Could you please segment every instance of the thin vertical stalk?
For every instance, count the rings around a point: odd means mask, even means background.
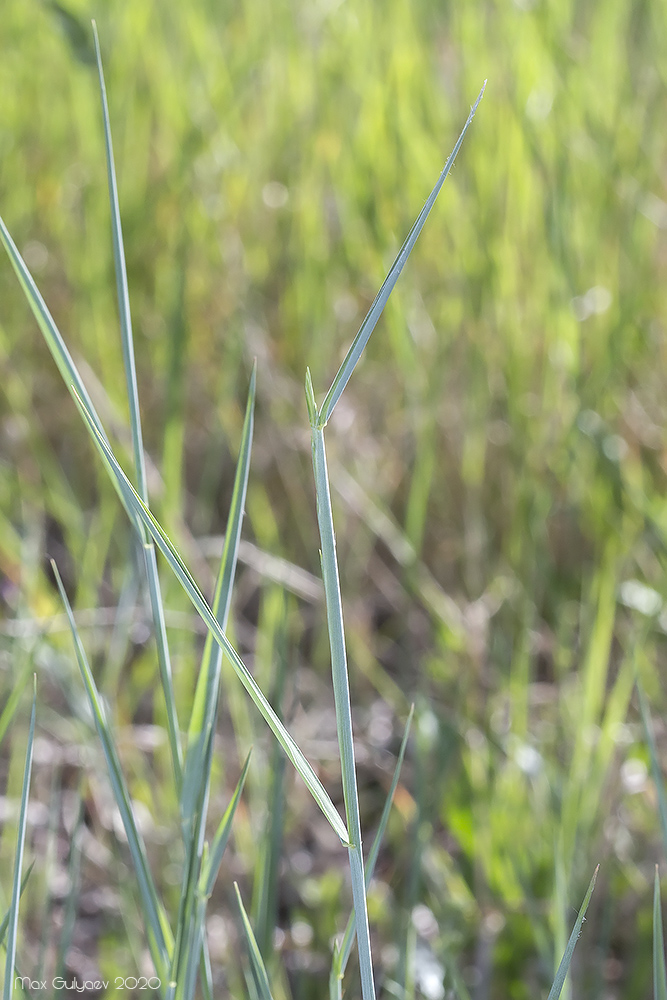
[[[93,31],[102,106],[113,245],[122,346],[138,494],[148,507],[149,502],[135,361],[126,265],[107,97],[97,27],[93,19]],[[155,545],[140,521],[135,521],[144,557],[151,609],[156,641],[161,682],[166,704],[167,727],[176,785],[180,795],[182,780],[183,758],[173,685],[171,664],[165,624]]]
[[[347,824],[350,840],[348,851],[351,874],[363,1000],[374,1000],[375,994],[363,861],[362,840],[356,773],[349,685],[342,605],[329,482],[328,477],[323,427],[311,425],[313,465],[317,499],[317,511],[321,545],[321,561],[327,613],[338,740],[341,760],[342,782]]]

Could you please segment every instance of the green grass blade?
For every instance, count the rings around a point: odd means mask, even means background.
[[[665,963],[663,925],[662,916],[660,882],[658,865],[655,869],[653,915],[653,966],[654,1000],[667,1000],[667,973]]]
[[[29,676],[30,668],[30,660],[24,664],[23,669],[14,683],[13,682],[12,690],[0,715],[0,743],[1,743],[17,709],[22,694],[24,690]]]
[[[238,885],[235,881],[234,886],[240,911],[253,974],[258,993],[261,1000],[273,1000],[266,969],[249,920],[243,904]]]
[[[653,728],[651,720],[650,709],[639,676],[637,675],[636,684],[641,715],[650,757],[651,769],[657,796],[664,852],[667,857],[667,795],[659,761]]]
[[[221,648],[209,632],[205,645],[201,668],[198,676],[189,726],[181,809],[184,823],[192,823],[197,802],[203,802],[210,778],[210,748],[217,714],[222,654]],[[256,363],[252,371],[232,498],[227,523],[224,546],[211,610],[224,632],[229,613],[236,568],[251,457],[256,387]]]
[[[123,358],[126,380],[137,489],[144,502],[148,505],[148,495],[143,440],[137,382],[131,316],[125,257],[107,97],[97,27],[93,19],[93,31],[103,117],[114,258]],[[147,551],[146,544],[153,548],[141,525],[140,538],[144,547],[145,563],[149,584],[149,593],[156,638],[161,679],[166,704],[167,726],[176,781],[180,788],[182,777],[182,753],[173,687],[172,674],[157,564],[154,551]]]
[[[29,271],[7,229],[4,222],[0,216],[0,239],[6,251],[43,336],[58,368],[68,388],[74,388],[78,394],[85,402],[100,434],[104,435],[104,430],[83,382],[59,331]]]
[[[179,906],[177,945],[174,956],[172,980],[177,983],[174,1000],[191,1000],[196,984],[197,956],[202,955],[202,981],[206,981],[208,955],[205,936],[201,931],[198,913],[201,906],[205,909],[198,896],[200,880],[213,750],[213,739],[218,706],[222,652],[209,631],[206,641],[196,688],[188,735],[188,742],[181,801],[181,812],[186,850],[185,874]],[[224,545],[212,609],[224,631],[229,613],[236,566],[251,454],[257,365],[253,365],[238,462]]]
[[[85,807],[84,799],[80,797],[78,814],[70,841],[70,854],[68,868],[68,881],[70,888],[65,904],[62,919],[61,933],[59,937],[55,960],[56,978],[63,978],[66,974],[66,959],[70,949],[80,901],[81,881],[81,865],[83,853],[83,834]]]
[[[403,244],[371,306],[322,404],[316,423],[322,427],[326,425],[355,368],[359,361],[389,297],[412,251],[429,214],[450,171],[480,102],[486,85],[485,81],[454,147],[436,183]],[[309,395],[309,411],[312,405]],[[311,424],[315,423],[311,414]]]
[[[258,856],[253,875],[253,902],[252,909],[255,934],[261,952],[267,962],[273,950],[273,931],[276,923],[279,873],[283,835],[285,798],[285,778],[286,760],[275,744],[269,767],[270,778],[267,804],[266,823],[258,850]],[[280,595],[282,606],[279,625],[276,630],[275,645],[277,657],[277,667],[272,688],[272,700],[281,718],[288,658],[287,653],[287,605],[284,592]]]
[[[414,712],[414,703],[410,709],[390,788],[385,803],[378,828],[365,867],[365,881],[367,890],[374,874],[375,866],[388,821],[405,754]],[[337,979],[342,980],[351,950],[355,928],[355,915],[353,910],[349,917],[340,947],[335,952],[332,968]]]
[[[99,434],[106,440],[106,435],[100,420],[78,371],[59,331],[28,269],[0,216],[0,241],[4,246],[51,354],[70,392],[76,401],[77,396],[82,399]],[[128,510],[128,515],[135,529],[141,535],[141,525],[133,511]]]
[[[570,965],[575,948],[580,935],[585,916],[594,888],[599,868],[598,864],[591,880],[583,902],[563,956],[559,965],[556,976],[548,996],[548,1000],[557,1000],[560,996]]]
[[[317,512],[321,543],[321,559],[327,614],[338,741],[341,760],[342,781],[347,823],[351,841],[348,851],[351,874],[363,1000],[374,1000],[375,992],[364,873],[362,841],[350,699],[349,682],[340,587],[329,482],[327,469],[323,427],[312,427],[312,452],[317,501]]]
[[[201,874],[206,896],[211,896],[231,830],[233,821],[245,782],[250,760],[251,753],[249,751],[240,776],[229,804],[222,818],[211,843],[208,862],[206,868]]]
[[[202,952],[202,943],[206,944],[205,929],[206,904],[212,892],[231,831],[234,817],[244,787],[250,760],[249,752],[230,802],[217,829],[210,847],[205,843],[199,852],[195,843],[191,845],[190,861],[191,871],[183,896],[183,917],[179,919],[179,936],[180,954],[174,963],[175,971],[173,978],[176,985],[174,995],[177,1000],[190,1000],[194,995],[197,968],[202,969],[202,982],[206,981],[208,954],[206,948]]]
[[[0,923],[0,947],[3,944],[9,922],[10,915],[10,911],[8,911]],[[25,889],[30,875],[34,866],[35,862],[32,861],[22,880],[20,894],[23,895]]]
[[[36,711],[36,678],[34,679],[33,698],[28,738],[17,833],[17,840],[14,861],[14,870],[12,895],[8,917],[4,991],[4,1000],[10,1000],[12,995],[18,930],[19,905],[22,891],[21,871],[23,862],[27,824],[27,811],[32,764]]]
[[[236,674],[281,745],[290,760],[303,779],[320,808],[343,844],[349,844],[348,832],[325,789],[309,763],[270,705],[257,683],[229,641],[195,581],[168,537],[153,515],[140,498],[123,472],[104,437],[99,433],[82,400],[77,398],[79,407],[104,462],[118,489],[137,517],[141,518],[197,611],[229,659]]]
[[[333,947],[333,956],[329,979],[329,1000],[342,1000],[342,987],[343,975],[341,971],[342,966],[341,947],[338,941],[336,940]],[[347,935],[347,930],[350,926],[350,922],[349,919],[345,934]]]
[[[115,800],[118,807],[126,834],[139,889],[151,954],[158,976],[164,980],[173,946],[173,938],[165,913],[159,900],[150,870],[144,843],[134,818],[131,801],[118,756],[112,731],[80,638],[69,602],[56,566],[52,560],[52,567],[69,622],[77,659],[106,761]]]
[[[123,236],[122,231],[107,97],[97,27],[93,19],[92,24],[103,116],[107,172],[111,215],[114,259],[120,320],[123,357],[126,379],[134,457],[138,492],[144,501],[148,504],[148,497],[142,431],[139,404],[131,318]]]

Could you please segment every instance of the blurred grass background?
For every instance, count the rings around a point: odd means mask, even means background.
[[[410,701],[417,701],[415,733],[370,901],[377,955],[389,978],[413,996],[442,997],[427,969],[463,998],[535,997],[548,987],[593,867],[603,865],[573,973],[580,997],[650,996],[651,880],[659,853],[655,796],[633,689],[634,669],[641,669],[663,749],[666,507],[667,8],[657,0],[514,0],[438,4],[424,0],[248,0],[237,3],[108,0],[99,10],[87,0],[3,0],[0,16],[0,210],[51,309],[116,443],[128,442],[101,122],[88,19],[97,17],[103,48],[127,255],[146,449],[153,460],[152,503],[210,594],[216,545],[226,519],[252,358],[258,357],[258,411],[244,535],[246,541],[231,631],[266,689],[278,689],[292,729],[337,796],[338,774],[303,377],[308,364],[320,399],[440,169],[485,77],[488,89],[460,157],[328,433],[361,771],[362,817],[370,844]],[[146,833],[163,888],[178,880],[177,823],[144,595],[128,526],[6,261],[0,268],[0,584],[3,615],[0,702],[37,668],[40,694],[31,851],[42,854],[24,905],[24,964],[51,961],[52,933],[65,921],[67,837],[79,793],[85,802],[84,848],[70,971],[136,975],[143,961],[125,863],[87,714],[46,556],[58,560],[120,733],[133,794],[145,808]],[[324,995],[331,936],[344,925],[350,898],[337,848],[297,781],[281,772],[258,720],[232,676],[224,694],[217,795],[223,809],[251,742],[256,746],[218,912],[210,920],[211,951],[231,995],[242,995],[230,907],[232,874],[250,888],[263,866],[274,866],[275,900],[252,902],[287,971],[275,989],[300,1000]],[[175,582],[164,574],[177,690],[187,716],[202,639]],[[1,746],[0,789],[7,804],[19,794],[24,734],[16,722]],[[267,786],[285,782],[281,862],[267,846]],[[14,825],[8,804],[0,844],[0,871],[11,871]]]

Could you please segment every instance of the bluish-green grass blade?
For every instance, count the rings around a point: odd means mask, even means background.
[[[339,575],[323,427],[312,427],[312,453],[317,503],[317,514],[321,545],[321,561],[327,616],[337,730],[346,818],[351,843],[348,849],[351,876],[363,1000],[375,1000],[375,991],[365,883],[362,841],[355,759],[347,659]]]
[[[640,678],[636,675],[636,684],[641,716],[650,758],[651,769],[658,801],[658,807],[663,843],[663,848],[667,858],[667,795],[658,756],[649,707]]]
[[[663,926],[662,916],[660,882],[658,864],[655,869],[654,890],[653,921],[653,966],[654,1000],[667,1000],[667,973],[665,963]]]
[[[16,711],[29,676],[30,668],[29,660],[25,664],[19,676],[13,684],[12,690],[0,715],[0,744],[4,737]]]
[[[36,677],[33,688],[33,698],[28,737],[17,833],[17,840],[15,853],[12,895],[8,917],[4,990],[4,1000],[10,1000],[13,992],[14,973],[17,941],[19,907],[22,890],[21,872],[23,861],[27,823],[27,812],[32,763],[36,713]]]
[[[207,868],[202,874],[202,878],[205,889],[205,893],[208,897],[212,892],[231,830],[234,817],[245,782],[250,760],[250,753],[249,751],[240,776],[229,804],[222,818],[211,843]]]
[[[122,351],[126,378],[131,430],[138,492],[144,501],[148,504],[148,497],[142,431],[139,404],[129,296],[123,236],[121,222],[107,95],[96,23],[93,19],[92,24],[103,117],[107,172],[112,229],[113,249],[121,332]]]
[[[322,427],[326,425],[355,368],[382,313],[388,299],[410,255],[448,174],[451,169],[483,95],[486,84],[485,81],[454,147],[435,185],[404,242],[369,310],[324,400],[317,417],[317,424]],[[309,413],[312,408],[309,396]],[[315,423],[311,416],[311,426]]]
[[[202,983],[207,980],[206,963],[209,955],[205,946],[202,952],[200,941],[206,942],[206,937],[200,931],[197,915],[199,906],[198,897],[213,751],[213,737],[218,706],[222,649],[208,632],[196,688],[188,735],[188,742],[181,799],[181,811],[186,857],[177,925],[177,940],[172,967],[172,980],[177,984],[174,991],[175,1000],[191,1000],[196,984],[197,955],[201,952]],[[224,631],[230,607],[250,464],[257,365],[253,365],[243,430],[223,551],[212,607],[213,613]]]
[[[108,184],[111,213],[113,248],[120,322],[122,350],[127,390],[137,489],[144,502],[149,504],[134,349],[125,255],[107,97],[97,28],[94,19],[92,23],[103,117]],[[140,538],[144,549],[146,571],[149,581],[149,593],[156,638],[161,681],[165,699],[168,733],[176,781],[180,789],[182,779],[182,752],[173,686],[171,665],[162,605],[161,591],[155,554],[147,551],[147,546],[152,547],[141,524]]]
[[[197,682],[189,726],[181,810],[184,823],[192,822],[197,802],[203,802],[210,778],[210,753],[212,736],[217,715],[222,655],[222,649],[210,633],[207,637]],[[211,611],[225,632],[231,603],[248,481],[252,444],[256,387],[256,364],[253,364],[232,498],[227,523],[223,551]]]
[[[243,904],[238,885],[235,881],[234,886],[236,893],[251,964],[253,975],[258,993],[261,1000],[273,1000],[270,988],[267,972],[249,920]]]
[[[149,946],[157,975],[165,981],[173,945],[173,936],[163,908],[159,900],[150,869],[142,836],[135,822],[131,801],[118,756],[113,734],[78,632],[70,604],[64,589],[56,564],[51,563],[60,594],[68,617],[77,659],[101,743],[115,800],[121,816],[137,880],[142,908],[145,920]]]
[[[60,333],[29,271],[0,216],[0,241],[4,246],[26,297],[51,354],[72,396],[82,399],[99,434],[106,440],[106,434],[81,377]],[[133,511],[127,510],[128,515],[136,531],[141,535],[141,525]]]
[[[179,914],[176,947],[179,953],[174,955],[171,980],[174,1000],[190,1000],[194,995],[197,968],[207,959],[202,952],[202,942],[205,942],[204,927],[206,903],[213,889],[231,830],[234,817],[246,779],[250,758],[249,752],[231,799],[210,845],[202,845],[200,854],[197,844],[189,843],[189,871],[184,883]]]
[[[229,641],[191,574],[170,540],[154,516],[139,497],[118,463],[108,443],[98,431],[94,422],[88,413],[84,402],[79,398],[78,405],[105,464],[112,475],[119,491],[125,498],[135,515],[141,519],[156,542],[195,608],[229,659],[236,674],[281,745],[290,760],[303,779],[324,815],[344,845],[349,845],[348,832],[324,787],[295,741],[279,719],[251,674]]]
[[[548,1000],[557,1000],[560,996],[570,965],[575,948],[580,935],[585,916],[594,888],[599,868],[599,864],[594,872],[564,953],[560,963],[552,986],[548,996]]]
[[[3,944],[9,922],[10,911],[8,911],[0,923],[0,947]],[[20,894],[23,895],[26,886],[30,875],[34,866],[35,862],[32,861],[22,880]]]
[[[410,709],[392,780],[374,840],[365,867],[365,881],[367,891],[373,877],[375,866],[388,821],[405,754],[412,721],[414,713],[414,703]],[[355,928],[355,915],[354,911],[350,914],[340,946],[335,950],[332,971],[337,979],[342,980],[349,957],[353,941]]]
[[[341,946],[336,939],[333,946],[333,953],[329,979],[329,1000],[342,1000],[342,989],[343,975],[340,970],[342,966],[341,955]],[[350,925],[350,920],[345,930],[347,935],[347,929]]]
[[[72,387],[85,402],[100,433],[104,436],[104,430],[83,382],[60,333],[33,279],[4,222],[0,216],[0,240],[4,246],[35,318],[58,368],[67,386]]]
[[[56,951],[55,964],[56,978],[63,978],[66,973],[66,960],[70,949],[79,906],[81,885],[81,864],[83,852],[83,833],[85,809],[84,799],[80,797],[78,813],[72,834],[70,838],[70,853],[67,873],[68,877],[69,891],[65,902],[61,930]]]
[[[277,913],[278,884],[284,821],[285,799],[285,779],[286,759],[275,745],[269,766],[269,788],[267,802],[266,824],[258,847],[257,860],[253,874],[253,891],[252,916],[258,946],[266,962],[272,953],[273,935]],[[282,609],[274,640],[277,664],[272,690],[272,702],[281,718],[288,659],[287,648],[288,613],[284,590],[281,596]]]

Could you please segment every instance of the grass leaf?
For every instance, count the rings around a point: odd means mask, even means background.
[[[435,185],[404,242],[369,310],[324,400],[317,417],[317,425],[322,427],[326,425],[355,368],[382,313],[386,303],[410,255],[448,174],[451,169],[483,95],[486,84],[485,81],[454,147]],[[314,398],[311,385],[309,394],[307,394],[311,425],[315,425],[312,416]]]
[[[113,734],[78,632],[70,604],[64,589],[56,564],[51,563],[61,597],[68,617],[77,659],[106,761],[110,781],[126,834],[136,876],[151,954],[158,976],[164,979],[173,945],[173,938],[166,916],[159,900],[150,870],[142,836],[136,824],[130,797],[120,763]]]
[[[153,515],[140,498],[123,472],[105,438],[100,434],[83,401],[77,398],[78,405],[105,464],[119,492],[133,511],[144,523],[168,562],[189,598],[218,643],[229,658],[234,670],[296,769],[300,774],[323,813],[342,842],[347,845],[349,841],[347,830],[324,787],[300,749],[277,716],[253,677],[229,641],[195,581],[168,537]]]
[[[560,996],[570,965],[575,948],[580,935],[585,916],[594,888],[599,868],[599,864],[595,870],[590,883],[563,956],[559,965],[556,976],[548,996],[548,1000],[557,1000]]]
[[[97,27],[94,19],[92,23],[103,117],[114,258],[121,332],[121,340],[128,399],[137,489],[144,502],[149,504],[140,411],[125,256],[107,98]],[[182,779],[182,752],[174,693],[171,666],[157,565],[153,544],[147,537],[141,522],[137,522],[149,585],[149,594],[156,639],[161,680],[166,705],[167,727],[173,764],[177,785],[180,789]]]
[[[337,731],[347,825],[351,842],[348,848],[362,988],[362,1000],[374,1000],[375,991],[363,861],[362,842],[347,659],[339,575],[323,427],[312,426],[312,453],[317,502],[317,514],[321,544],[321,563],[325,593]]]
[[[202,882],[205,888],[205,893],[208,897],[212,893],[222,859],[230,835],[234,817],[245,782],[250,760],[251,753],[249,751],[240,776],[229,804],[222,818],[211,843],[206,870],[202,872]]]
[[[106,436],[101,422],[81,377],[60,333],[27,267],[1,217],[0,218],[0,241],[4,246],[46,343],[63,379],[74,399],[78,398],[82,400],[99,434],[106,440]],[[128,515],[136,531],[141,534],[141,525],[133,511],[128,509]]]
[[[188,740],[182,798],[182,814],[185,824],[192,822],[197,802],[202,801],[210,778],[210,760],[213,734],[218,707],[222,650],[210,632],[205,645],[201,668],[198,676],[188,732]],[[232,498],[227,522],[223,551],[212,606],[212,611],[222,630],[226,629],[237,562],[251,457],[256,387],[256,364],[253,364]]]
[[[655,869],[654,890],[653,921],[653,966],[654,1000],[667,1000],[667,974],[665,964],[663,927],[659,871],[657,864]]]
[[[260,1000],[273,1000],[266,969],[249,920],[243,904],[238,885],[235,881],[234,886],[242,919],[243,927],[249,954],[255,984]]]
[[[0,946],[2,946],[6,933],[9,922],[10,912],[8,910],[0,924]],[[35,862],[32,861],[22,880],[20,892],[22,896],[26,887],[27,883]]]
[[[405,754],[412,721],[414,713],[414,703],[410,709],[390,788],[385,803],[378,827],[365,867],[365,882],[367,891],[373,877],[375,866],[388,821]],[[355,928],[355,916],[354,911],[350,914],[340,946],[336,946],[332,966],[332,976],[339,980],[342,980],[351,950]]]
[[[32,765],[36,712],[36,678],[34,678],[33,697],[28,737],[17,833],[17,839],[14,862],[13,888],[7,923],[7,935],[4,992],[4,1000],[10,1000],[13,990],[14,973],[18,930],[18,921],[19,907],[22,891],[21,871],[23,862],[27,824],[27,811]]]

